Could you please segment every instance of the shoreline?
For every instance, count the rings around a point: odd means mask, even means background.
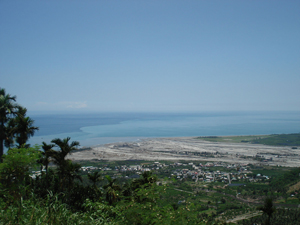
[[[196,137],[165,137],[151,138],[139,138],[139,141],[125,142],[118,142],[106,144],[99,146],[95,146],[75,152],[68,156],[69,159],[76,161],[95,161],[99,160],[114,161],[137,160],[156,161],[164,160],[169,161],[190,161],[223,162],[234,164],[256,164],[276,166],[296,167],[300,165],[300,155],[296,149],[293,149],[289,146],[271,146],[258,144],[223,142],[211,142],[199,139]],[[228,138],[237,136],[221,136]],[[262,136],[260,135],[246,135],[249,136]]]
[[[144,140],[151,139],[175,139],[190,138],[188,139],[197,138],[217,137],[220,138],[239,137],[256,137],[261,136],[259,137],[268,136],[272,135],[270,134],[252,134],[248,135],[219,135],[213,136],[215,135],[197,136],[185,136],[167,137],[169,136],[161,137],[103,137],[103,139],[108,139],[106,138],[114,139],[118,139],[121,141],[114,141],[106,143],[101,143],[93,145],[82,146],[81,148],[83,149],[101,147],[107,145],[113,144],[124,143],[130,143],[134,142],[136,143],[140,142]]]

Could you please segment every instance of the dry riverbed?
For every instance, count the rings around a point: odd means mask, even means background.
[[[141,160],[158,161],[162,160],[179,161],[179,160],[192,161],[222,162],[243,164],[245,163],[269,165],[275,166],[279,165],[281,166],[296,167],[300,165],[300,158],[299,149],[293,149],[290,147],[281,147],[243,143],[208,142],[194,137],[177,137],[175,138],[152,138],[144,139],[138,142],[128,142],[107,144],[78,151],[69,156],[69,159],[77,161],[88,160],[107,160],[111,161],[134,160]]]

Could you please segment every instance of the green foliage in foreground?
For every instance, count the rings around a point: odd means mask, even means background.
[[[22,201],[17,205],[14,204],[7,207],[1,207],[0,214],[0,224],[35,224],[33,225],[42,224],[59,224],[63,225],[90,224],[116,224],[119,219],[118,217],[120,213],[118,207],[109,206],[103,203],[93,203],[90,201],[88,199],[84,205],[86,212],[74,212],[70,210],[67,204],[62,203],[59,199],[57,195],[55,196],[50,192],[45,200],[40,199],[36,199],[34,195],[29,199]]]
[[[0,224],[131,224],[208,224],[215,223],[215,214],[211,213],[200,213],[199,206],[191,202],[187,202],[180,206],[164,202],[163,205],[161,200],[166,190],[165,184],[160,186],[156,185],[157,177],[150,172],[144,172],[141,177],[125,184],[120,184],[116,179],[106,175],[106,184],[101,187],[96,186],[97,181],[101,180],[99,174],[92,174],[88,176],[91,181],[91,185],[83,186],[80,182],[80,175],[77,169],[77,165],[66,159],[62,151],[71,150],[68,139],[64,139],[63,149],[56,152],[52,152],[51,156],[57,165],[56,170],[49,169],[34,179],[30,178],[29,168],[35,164],[45,162],[39,158],[45,156],[36,148],[9,149],[8,154],[3,157],[3,162],[0,166],[0,178],[1,182],[0,191]],[[58,158],[61,153],[62,157]]]
[[[69,143],[70,138],[53,142],[60,150],[54,152],[50,150],[41,153],[38,148],[32,148],[10,149],[0,165],[0,224],[122,224],[126,225],[161,224],[224,224],[226,220],[232,219],[239,215],[262,210],[266,215],[251,218],[240,223],[249,225],[248,220],[258,224],[271,223],[275,219],[282,222],[282,218],[277,218],[277,212],[270,201],[260,208],[241,202],[236,198],[236,194],[240,192],[239,197],[243,198],[247,196],[262,200],[267,196],[289,199],[286,193],[287,185],[293,184],[299,180],[299,168],[290,169],[267,182],[263,180],[256,183],[249,183],[244,187],[225,187],[223,183],[196,183],[189,178],[182,180],[177,180],[173,178],[166,178],[158,182],[157,175],[149,171],[145,172],[138,178],[121,182],[121,178],[114,177],[114,171],[105,175],[98,171],[91,173],[85,172],[85,183],[82,182],[82,175],[79,170],[80,165],[66,159],[66,152],[71,152],[78,142]],[[38,167],[37,163],[47,165],[50,159],[56,164],[55,168],[47,169],[34,179],[30,177],[30,170],[32,166]],[[291,216],[285,220],[286,224],[297,224],[300,210],[280,210],[281,216]],[[273,173],[274,168],[268,168]]]
[[[21,148],[9,149],[8,153],[3,156],[3,163],[0,164],[0,171],[1,189],[1,193],[10,198],[16,199],[20,200],[23,196],[27,194],[28,190],[26,185],[30,179],[29,174],[29,168],[34,165],[40,156],[40,152],[36,149],[39,147],[33,148]]]
[[[93,225],[104,224],[166,224],[219,224],[213,222],[214,218],[205,214],[201,215],[197,213],[196,208],[192,205],[187,206],[178,210],[174,210],[171,206],[162,208],[152,202],[138,203],[133,201],[131,202],[121,202],[116,206],[110,206],[102,202],[93,202],[87,199],[83,205],[85,210],[78,212],[74,212],[65,204],[60,202],[58,196],[54,196],[50,193],[45,200],[37,199],[33,196],[29,199],[23,201],[18,205],[10,205],[6,208],[1,207],[0,214],[0,224],[49,224],[60,224],[64,225],[83,224],[89,224]]]

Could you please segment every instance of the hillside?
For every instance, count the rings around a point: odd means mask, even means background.
[[[293,134],[281,134],[261,135],[257,135],[237,136],[213,136],[197,137],[197,139],[199,139],[213,142],[242,143],[261,144],[275,146],[300,146],[300,133],[295,133]]]

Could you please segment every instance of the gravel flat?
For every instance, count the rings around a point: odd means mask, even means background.
[[[296,167],[300,166],[300,158],[299,149],[293,149],[290,147],[282,147],[243,143],[234,143],[212,142],[205,141],[191,137],[177,137],[175,138],[150,138],[144,139],[138,142],[124,142],[107,144],[72,153],[68,158],[75,161],[90,160],[107,160],[112,161],[135,160],[148,160],[155,161],[164,160],[177,161],[181,160],[190,161],[224,162],[231,163],[248,164],[246,163],[279,166]]]

